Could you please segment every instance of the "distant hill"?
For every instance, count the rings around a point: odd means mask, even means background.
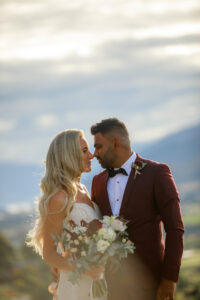
[[[169,165],[177,185],[179,189],[182,200],[193,201],[200,201],[200,134],[200,125],[194,127],[183,130],[174,134],[168,136],[152,144],[147,144],[142,146],[138,145],[135,150],[137,152],[142,156],[156,161],[163,162]]]
[[[198,201],[200,192],[200,125],[192,128],[189,128],[168,136],[154,143],[142,145],[138,144],[134,146],[134,150],[142,156],[154,160],[167,163],[170,167],[174,176],[179,189],[180,189],[182,198],[192,201]],[[25,203],[24,209],[28,209],[29,205],[32,205],[35,198],[40,193],[39,188],[39,184],[43,171],[43,166],[40,167],[35,165],[18,165],[16,164],[0,163],[0,208],[3,209],[10,205],[10,211],[17,212],[17,208],[21,208],[20,204]],[[101,170],[96,160],[93,160],[93,171],[88,174],[84,174],[83,181],[90,191],[92,177]]]
[[[149,145],[148,144],[142,148],[138,144],[139,148],[139,152],[142,156],[147,157],[154,160],[167,163],[170,167],[173,173],[177,183],[187,182],[200,179],[200,124],[198,126],[186,129],[176,133],[168,136],[158,141],[153,144]]]

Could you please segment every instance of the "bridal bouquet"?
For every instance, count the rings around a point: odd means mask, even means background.
[[[127,221],[118,219],[113,216],[104,216],[102,220],[94,220],[89,223],[82,221],[80,225],[76,225],[73,221],[69,221],[69,225],[63,224],[64,228],[62,236],[52,236],[54,239],[56,244],[59,243],[63,255],[67,256],[68,262],[72,269],[69,273],[69,280],[74,284],[80,280],[84,271],[90,270],[91,266],[104,266],[109,258],[109,262],[115,270],[120,266],[120,260],[127,257],[128,253],[134,253],[134,245],[128,238],[128,234],[126,231],[127,225]],[[107,294],[107,283],[103,275],[101,279],[93,281],[91,291],[93,299]]]

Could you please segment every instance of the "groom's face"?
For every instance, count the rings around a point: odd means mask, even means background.
[[[98,133],[94,135],[94,146],[95,150],[94,155],[97,159],[103,168],[112,168],[116,167],[114,165],[117,155],[114,149],[114,146],[112,140],[107,137],[105,136],[107,135],[103,135],[100,133]]]

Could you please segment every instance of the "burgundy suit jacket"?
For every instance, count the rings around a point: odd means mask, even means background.
[[[147,163],[134,180],[135,169],[132,168],[125,190],[120,211],[120,216],[129,221],[128,226],[129,237],[134,243],[136,248],[135,252],[141,259],[149,269],[158,281],[162,277],[177,283],[183,249],[183,240],[184,228],[181,215],[180,204],[178,193],[176,186],[169,168],[167,165],[144,159],[137,155],[135,163],[140,165],[142,161]],[[92,200],[98,204],[102,215],[112,215],[112,213],[108,197],[107,190],[108,172],[105,170],[94,177],[92,185]],[[162,226],[162,222],[166,233],[165,244],[163,240]]]

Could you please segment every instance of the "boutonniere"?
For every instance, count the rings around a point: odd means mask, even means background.
[[[135,181],[137,174],[140,175],[141,175],[141,172],[140,171],[148,164],[145,162],[142,162],[138,163],[132,163],[132,168],[136,169],[135,170],[134,179]]]

